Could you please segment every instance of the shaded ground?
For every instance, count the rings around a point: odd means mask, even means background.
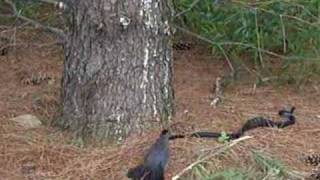
[[[26,131],[8,120],[8,118],[27,113],[35,114],[41,117],[46,125],[51,117],[59,110],[59,93],[62,64],[62,57],[57,48],[39,47],[17,49],[15,54],[13,50],[6,56],[0,56],[0,169],[0,179],[124,179],[127,169],[140,161],[143,153],[158,135],[159,128],[144,137],[134,136],[128,138],[124,145],[114,147],[93,145],[87,148],[78,148],[79,143],[67,134],[45,126],[38,129]],[[251,84],[231,86],[226,90],[223,103],[216,109],[209,106],[210,102],[209,98],[216,77],[222,74],[227,67],[224,62],[215,59],[202,50],[192,49],[188,51],[181,51],[175,54],[174,73],[174,80],[176,111],[174,122],[182,122],[197,129],[215,131],[231,131],[237,129],[248,118],[260,115],[271,118],[276,119],[278,110],[287,105],[296,105],[297,124],[286,129],[279,130],[273,129],[257,129],[249,132],[254,138],[245,141],[236,146],[226,153],[210,159],[210,166],[215,169],[220,169],[226,167],[248,167],[251,163],[250,150],[257,149],[273,155],[285,163],[288,167],[300,171],[309,171],[310,167],[305,166],[298,158],[302,153],[313,152],[320,152],[320,122],[319,99],[320,92],[311,86],[304,91],[298,91],[291,87],[258,87],[254,93]],[[166,175],[168,179],[175,175],[195,160],[206,149],[212,149],[220,144],[214,140],[183,139],[175,141],[170,144],[171,156]],[[49,78],[35,85],[29,82],[32,77],[45,72]]]

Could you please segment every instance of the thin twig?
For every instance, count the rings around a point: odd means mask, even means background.
[[[254,8],[255,18],[255,28],[257,41],[257,45],[260,50],[262,46],[261,44],[261,41],[259,29],[258,20],[258,13],[257,8]],[[264,68],[264,64],[262,55],[261,51],[258,51],[259,58],[260,62],[260,64],[262,67],[263,68]]]
[[[52,0],[38,0],[45,3],[47,3],[52,4],[56,6],[59,2],[60,1]]]
[[[218,47],[225,57],[226,60],[228,65],[231,70],[232,75],[236,74],[235,73],[235,70],[232,64],[230,59],[225,51],[222,47],[222,46],[219,45]]]
[[[201,1],[199,0],[194,0],[192,4],[190,4],[189,8],[186,9],[176,14],[175,17],[178,17],[184,14],[189,11],[199,2]]]
[[[283,43],[283,53],[286,54],[287,50],[286,34],[285,26],[283,21],[283,17],[284,16],[280,15],[280,20],[282,29]]]
[[[61,36],[62,37],[64,37],[64,34],[62,30],[52,27],[44,25],[32,19],[28,18],[24,16],[19,15],[18,17],[17,15],[18,18],[28,22],[36,26],[36,27],[40,27],[42,28],[50,31]]]
[[[242,137],[233,141],[226,145],[221,146],[217,151],[212,154],[210,154],[207,156],[196,161],[188,166],[172,178],[172,180],[176,180],[180,178],[183,174],[189,170],[191,170],[193,167],[202,162],[217,155],[221,153],[242,141],[252,138],[251,136],[245,136],[243,137]]]
[[[210,104],[212,106],[215,108],[217,107],[218,103],[220,103],[222,101],[223,95],[222,79],[221,77],[217,77],[216,79],[215,86],[215,91],[213,95],[213,99]]]

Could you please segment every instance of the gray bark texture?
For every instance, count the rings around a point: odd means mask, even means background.
[[[57,123],[81,136],[91,136],[101,138],[121,140],[133,131],[140,132],[152,127],[157,126],[170,118],[173,112],[173,90],[171,85],[172,69],[172,58],[169,23],[171,14],[170,6],[167,0],[67,0],[69,15],[69,30],[64,48],[65,52],[65,59],[62,86],[62,92],[63,108],[62,117]]]

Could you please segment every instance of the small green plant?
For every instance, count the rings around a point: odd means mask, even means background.
[[[223,133],[222,131],[220,137],[218,137],[218,142],[223,143],[225,143],[229,141],[230,139],[230,138],[227,133],[223,131]]]

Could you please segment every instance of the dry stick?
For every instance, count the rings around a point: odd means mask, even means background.
[[[226,145],[221,146],[219,150],[218,150],[212,154],[210,154],[207,156],[203,158],[196,161],[188,166],[172,178],[172,180],[176,180],[180,178],[181,178],[182,175],[189,170],[190,170],[195,166],[200,163],[223,152],[229,148],[230,148],[235,145],[242,141],[252,138],[252,136],[245,136],[238,139],[234,140],[228,144]]]
[[[216,79],[215,86],[215,91],[213,95],[215,95],[212,97],[214,97],[210,104],[212,106],[215,108],[217,107],[218,103],[222,101],[223,95],[222,84],[221,80],[222,82],[222,78],[221,77],[217,77]]]

